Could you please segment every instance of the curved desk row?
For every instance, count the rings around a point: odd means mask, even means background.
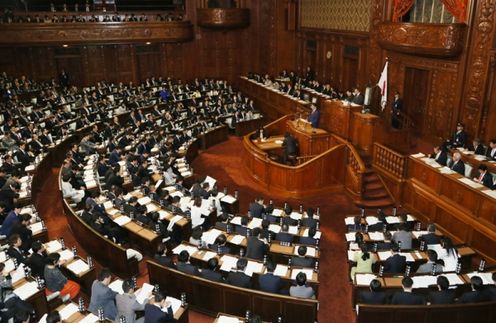
[[[174,297],[180,297],[181,293],[186,293],[188,304],[196,310],[212,315],[221,312],[240,316],[244,316],[247,310],[260,315],[264,320],[276,322],[278,316],[282,316],[284,323],[313,323],[317,320],[318,301],[310,299],[301,299],[293,297],[273,294],[259,291],[241,288],[226,284],[213,282],[202,278],[189,275],[173,269],[162,266],[152,261],[147,261],[150,284],[158,284]]]

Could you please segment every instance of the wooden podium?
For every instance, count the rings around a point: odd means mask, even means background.
[[[312,128],[310,123],[302,118],[295,120],[287,120],[286,123],[288,130],[297,140],[299,144],[299,156],[313,156],[318,155],[323,152],[330,148],[330,134],[325,130],[317,128]]]

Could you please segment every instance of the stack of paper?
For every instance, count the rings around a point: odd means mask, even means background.
[[[205,261],[207,261],[211,259],[212,258],[216,257],[217,254],[215,252],[209,251],[205,251],[205,252],[202,258]]]
[[[279,233],[281,230],[281,226],[280,226],[276,224],[270,224],[268,229],[270,229],[268,230],[275,233]]]
[[[181,301],[175,298],[171,297],[166,297],[166,302],[168,302],[170,303],[172,308],[172,312],[175,313],[178,311],[181,306]]]
[[[91,313],[90,313],[83,319],[78,323],[93,323],[98,322],[100,321],[97,316]]]
[[[348,225],[353,225],[355,224],[354,219],[354,217],[346,217],[345,220],[345,224]]]
[[[437,283],[437,277],[435,276],[421,275],[423,276],[414,276],[412,277],[413,283],[413,288],[427,288],[431,285],[436,285]]]
[[[75,255],[74,254],[71,250],[67,249],[66,249],[59,252],[60,256],[60,260],[64,261],[68,261],[73,259]]]
[[[15,291],[12,291],[20,298],[23,300],[26,300],[31,296],[38,292],[38,286],[36,282],[28,282],[13,290]]]
[[[263,271],[263,267],[264,267],[262,263],[252,261],[248,261],[248,262],[247,266],[245,270],[245,274],[251,277],[253,274],[254,273],[259,273]]]
[[[355,276],[355,280],[357,285],[365,286],[369,286],[371,281],[378,278],[377,277],[377,276],[373,274],[358,274],[358,272]]]
[[[113,220],[114,222],[120,226],[123,226],[127,224],[133,220],[129,217],[124,215],[121,215]]]
[[[221,200],[221,201],[226,203],[228,204],[232,204],[236,202],[236,200],[233,196],[229,195],[224,196]]]
[[[77,275],[78,275],[85,272],[90,270],[90,268],[87,263],[80,259],[78,259],[67,266],[68,269]]]
[[[222,263],[220,270],[225,271],[231,271],[231,269],[236,268],[236,263],[237,265],[238,258],[232,256],[226,255],[225,255],[220,259]]]
[[[73,315],[79,311],[78,307],[77,305],[73,303],[69,303],[62,309],[59,312],[60,315],[62,320],[66,320]]]
[[[259,227],[261,227],[262,221],[262,219],[260,218],[253,218],[248,225],[248,228],[253,229]]]
[[[115,292],[119,294],[123,294],[124,293],[122,288],[123,280],[119,279],[116,279],[110,283],[108,287]]]
[[[283,211],[282,209],[274,209],[272,213],[272,215],[279,217],[282,215]]]
[[[284,265],[282,265],[278,264],[275,269],[274,271],[274,275],[280,276],[282,277],[286,277],[289,269],[288,266]]]
[[[31,231],[32,231],[33,235],[35,235],[40,232],[43,231],[43,227],[42,222],[36,222],[38,223],[34,223],[29,226]]]
[[[471,278],[474,276],[479,276],[482,280],[484,285],[491,285],[493,284],[492,275],[494,273],[490,272],[474,272],[470,273],[467,273],[467,275],[470,279]]]
[[[296,279],[296,276],[301,272],[306,274],[307,280],[310,280],[313,276],[313,270],[311,269],[293,269],[291,274],[291,278],[292,280]]]
[[[231,240],[230,242],[233,244],[239,245],[244,241],[245,237],[241,235],[235,235]]]
[[[137,291],[136,292],[136,299],[140,304],[144,304],[146,302],[153,291],[154,290],[154,286],[150,284],[146,283],[144,283],[142,287]]]
[[[45,244],[46,249],[48,254],[56,252],[62,249],[62,247],[61,243],[57,240],[53,240]]]
[[[198,251],[198,248],[193,246],[182,244],[173,249],[173,253],[176,254],[180,254],[183,250],[188,251],[189,255],[191,255]]]

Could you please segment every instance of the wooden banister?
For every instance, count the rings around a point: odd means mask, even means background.
[[[374,143],[373,158],[373,166],[379,168],[387,173],[388,173],[401,180],[406,179],[407,166],[407,162],[408,158],[405,156],[385,146],[378,143]]]

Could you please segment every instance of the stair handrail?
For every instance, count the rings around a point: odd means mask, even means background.
[[[397,152],[379,143],[375,142],[373,152],[373,161],[372,159],[373,166],[379,168],[387,173],[392,175],[401,180],[405,179],[407,174],[407,164],[408,158],[404,155]]]

